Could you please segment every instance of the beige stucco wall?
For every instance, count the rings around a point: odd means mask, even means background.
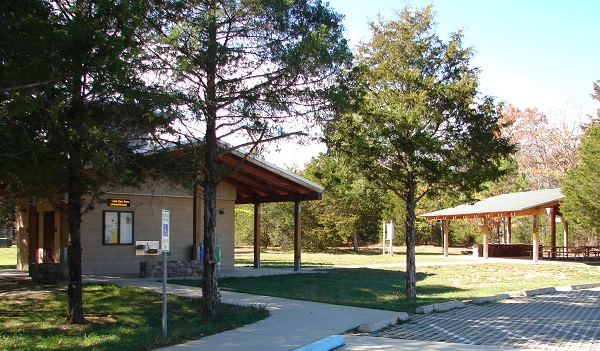
[[[234,244],[235,210],[236,190],[233,186],[222,183],[217,192],[217,245],[220,245],[221,249],[221,269],[230,269],[234,268]],[[223,210],[221,214],[219,210]]]
[[[162,261],[162,255],[136,255],[135,241],[160,241],[161,235],[162,209],[170,210],[171,214],[170,223],[170,249],[169,260],[186,260],[191,259],[192,246],[192,198],[146,194],[142,195],[127,195],[111,194],[112,199],[125,199],[130,201],[130,207],[111,207],[104,205],[96,205],[94,209],[84,216],[82,224],[82,270],[84,274],[130,274],[135,275],[139,273],[139,262],[144,261]],[[105,245],[103,241],[103,211],[121,211],[134,213],[133,228],[133,244]]]
[[[92,210],[84,215],[82,223],[82,274],[123,275],[133,276],[139,274],[139,265],[141,261],[162,261],[162,255],[136,255],[135,241],[159,241],[163,209],[170,210],[170,249],[169,260],[190,260],[193,256],[193,197],[191,193],[173,188],[164,184],[150,184],[141,189],[126,189],[107,193],[104,198],[130,200],[130,207],[111,207],[105,204],[96,204]],[[221,246],[221,269],[229,269],[234,267],[234,222],[236,190],[233,186],[221,184],[217,192],[217,209],[223,211],[217,211],[217,244]],[[103,211],[121,211],[134,213],[133,244],[105,245],[103,241]],[[27,238],[28,212],[21,212],[18,229],[19,241],[20,269],[28,269],[25,264],[28,260]],[[198,209],[198,244],[202,243],[203,204],[200,198]],[[43,214],[42,207],[38,207],[39,215]],[[58,227],[61,222],[58,217],[56,223]],[[57,235],[61,232],[61,228],[57,228]],[[23,205],[27,205],[27,201],[23,200]],[[40,231],[40,238],[44,235]]]

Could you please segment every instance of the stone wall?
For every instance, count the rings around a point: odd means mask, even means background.
[[[202,261],[190,260],[188,261],[167,261],[167,277],[197,277],[202,275]],[[140,271],[139,276],[142,278],[163,278],[162,261],[142,261],[140,264]]]
[[[29,274],[34,282],[38,283],[47,284],[56,284],[66,282],[68,279],[68,274],[66,264],[58,263],[47,263],[33,264],[33,263],[29,265]]]
[[[533,244],[488,244],[488,257],[520,257],[531,256],[531,252],[533,251]],[[479,244],[474,246],[478,246],[478,256],[483,258],[483,244]],[[539,251],[540,255],[542,254],[541,245]]]

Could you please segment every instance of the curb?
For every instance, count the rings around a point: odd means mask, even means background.
[[[558,291],[574,291],[578,290],[595,288],[600,287],[600,282],[598,283],[591,283],[579,284],[562,286],[556,287],[557,292]]]
[[[557,289],[554,287],[548,287],[546,288],[542,288],[529,290],[513,292],[509,293],[510,297],[530,297],[532,296],[557,292]]]
[[[567,291],[594,288],[600,287],[600,282],[596,283],[593,283],[570,285],[562,287],[550,287],[528,290],[511,292],[481,297],[473,298],[470,302],[474,304],[481,304],[491,302],[518,297],[529,297],[537,295],[553,293],[560,291]],[[461,301],[451,301],[449,302],[420,306],[416,308],[415,313],[420,314],[428,314],[435,311],[440,312],[463,307],[466,305]],[[400,319],[402,320],[409,320],[408,319]]]
[[[388,326],[397,324],[399,320],[400,321],[405,321],[409,320],[409,315],[404,312],[400,312],[397,317],[385,319],[377,322],[371,323],[366,323],[362,324],[358,327],[358,331],[364,333],[372,333],[377,331]]]
[[[331,335],[331,336],[324,338],[309,344],[293,350],[295,351],[329,351],[340,347],[345,345],[342,335]]]
[[[507,293],[502,293],[504,294],[500,294],[488,296],[474,298],[470,301],[475,304],[480,304],[497,301],[510,298],[510,295]]]
[[[420,306],[416,308],[415,313],[420,314],[427,314],[431,313],[435,311],[439,312],[441,311],[445,311],[457,308],[461,308],[465,306],[464,302],[456,300],[457,301],[452,301],[430,305]]]

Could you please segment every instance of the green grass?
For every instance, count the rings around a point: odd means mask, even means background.
[[[322,253],[306,252],[301,252],[302,267],[321,267],[362,265],[395,264],[404,264],[406,260],[405,247],[394,247],[393,256],[387,254],[383,255],[381,247],[373,247],[369,248],[363,248],[359,252],[355,252],[349,249],[337,249]],[[416,249],[416,258],[417,264],[442,262],[446,262],[450,259],[458,259],[466,257],[460,254],[461,248],[450,248],[450,258],[446,258],[442,256],[443,251],[442,247],[424,246],[418,246]],[[286,252],[280,251],[269,250],[261,252],[261,267],[268,268],[286,268],[293,267],[293,252]],[[253,253],[251,248],[237,248],[235,256],[235,265],[247,267],[253,266]]]
[[[200,338],[204,336],[228,330],[266,318],[269,313],[264,308],[221,305],[218,316],[210,322],[202,321],[201,300],[174,296],[168,296],[168,338],[162,338],[162,296],[142,289],[109,285],[84,285],[83,299],[85,315],[88,323],[81,326],[64,324],[66,307],[66,291],[48,291],[30,283],[25,286],[7,282],[0,282],[0,291],[12,290],[10,294],[0,293],[0,350],[120,350],[146,350]]]
[[[398,311],[413,313],[417,306],[452,300],[467,300],[478,297],[507,292],[585,283],[600,282],[600,269],[595,262],[589,263],[555,262],[551,264],[532,264],[528,261],[499,263],[466,263],[458,264],[462,255],[444,258],[438,254],[433,257],[431,250],[421,249],[416,259],[422,263],[429,260],[458,263],[451,265],[425,266],[417,267],[417,299],[413,301],[405,300],[405,275],[404,268],[387,268],[381,269],[351,268],[326,269],[319,273],[308,273],[273,276],[238,278],[219,278],[219,286],[223,289],[253,294],[352,306]],[[368,255],[355,255],[348,253],[310,256],[302,253],[303,266],[320,264],[339,266],[353,256],[352,266],[371,262],[384,263],[385,257],[368,257]],[[267,255],[272,261],[270,267],[285,266],[289,263],[286,255],[278,253]],[[197,286],[199,281],[178,282]]]
[[[389,269],[336,269],[314,274],[297,274],[248,278],[224,278],[219,280],[219,285],[223,288],[246,293],[353,306],[398,311],[413,312],[417,306],[458,299],[465,300],[504,292],[581,283],[600,282],[600,270],[596,267],[581,264],[575,265],[474,264],[470,265],[423,267],[417,269],[417,301],[408,301],[404,299],[404,289],[405,276],[404,271]]]
[[[0,248],[0,269],[12,269],[16,268],[17,258],[17,249],[16,245],[12,245],[11,247],[7,248]]]

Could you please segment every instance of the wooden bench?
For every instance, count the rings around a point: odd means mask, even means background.
[[[564,247],[546,247],[543,251],[547,256],[547,258],[567,258],[572,257],[576,259],[579,258],[585,259],[588,255],[588,253],[586,249],[582,247]]]

